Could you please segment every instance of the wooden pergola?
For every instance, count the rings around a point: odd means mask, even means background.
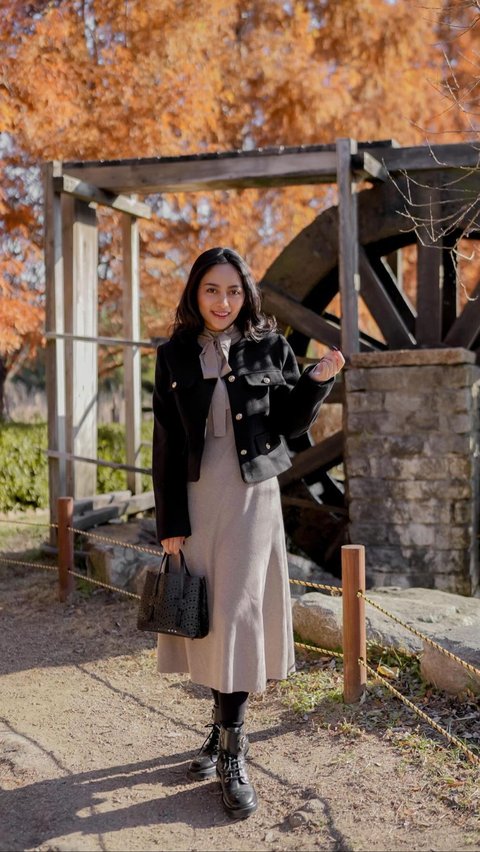
[[[480,190],[480,152],[475,145],[445,145],[430,147],[400,147],[391,140],[362,143],[342,137],[335,144],[251,150],[189,156],[90,162],[51,162],[45,166],[45,240],[47,371],[50,505],[54,521],[58,496],[73,495],[76,499],[96,494],[97,453],[97,346],[114,344],[124,346],[126,421],[126,465],[128,488],[139,497],[142,470],[139,466],[141,402],[140,359],[141,347],[155,348],[155,342],[140,340],[140,296],[138,219],[152,216],[149,206],[137,199],[150,193],[194,192],[252,187],[260,188],[337,183],[338,193],[336,259],[342,310],[339,327],[310,308],[299,283],[297,292],[293,272],[284,274],[275,263],[261,283],[265,307],[302,334],[329,344],[337,341],[346,355],[376,346],[358,331],[358,297],[362,280],[362,294],[393,349],[417,345],[442,345],[447,314],[450,318],[450,345],[464,345],[480,335],[479,310],[468,306],[460,318],[452,307],[452,276],[438,251],[425,240],[419,245],[417,315],[414,321],[397,285],[380,280],[359,242],[358,201],[357,184],[367,181],[374,185],[402,179],[407,174],[432,187],[446,176],[467,179],[469,187]],[[98,237],[96,207],[106,206],[121,212],[123,247],[123,299],[124,337],[117,339],[98,337],[97,304]],[[412,332],[412,321],[417,326],[416,338]],[[315,249],[320,258],[322,244]]]

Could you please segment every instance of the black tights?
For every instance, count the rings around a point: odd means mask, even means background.
[[[243,724],[249,695],[249,692],[242,692],[222,693],[212,688],[211,690],[214,700],[215,705],[220,707],[221,724],[225,727],[229,727]]]

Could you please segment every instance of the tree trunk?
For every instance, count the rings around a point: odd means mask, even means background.
[[[5,416],[5,385],[8,372],[6,360],[3,356],[0,356],[0,422],[4,420]]]

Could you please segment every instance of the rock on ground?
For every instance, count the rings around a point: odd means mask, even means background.
[[[467,597],[431,589],[383,587],[367,591],[366,596],[408,625],[439,644],[479,670],[480,666],[480,599]],[[480,693],[480,677],[432,647],[429,643],[395,622],[366,602],[367,641],[386,647],[393,647],[405,652],[419,654],[421,658],[421,672],[425,680],[439,688],[457,694],[467,689]],[[309,592],[293,599],[292,608],[294,630],[303,642],[312,642],[327,649],[338,649],[342,647],[342,598],[318,592]]]

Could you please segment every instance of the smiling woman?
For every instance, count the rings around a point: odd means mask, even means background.
[[[198,307],[206,328],[210,331],[219,332],[223,331],[237,319],[245,299],[245,294],[241,277],[235,267],[228,263],[211,267],[200,282],[198,290]]]
[[[300,376],[293,351],[283,336],[275,332],[275,319],[262,313],[260,295],[247,264],[233,249],[215,248],[202,253],[194,263],[177,310],[172,339],[158,348],[153,404],[154,426],[152,469],[158,538],[167,553],[177,555],[182,549],[191,573],[207,577],[210,631],[205,637],[192,640],[161,633],[158,638],[158,671],[163,673],[188,672],[194,682],[211,688],[214,702],[211,733],[188,769],[188,777],[197,781],[218,774],[221,783],[223,803],[230,817],[245,818],[257,808],[257,798],[244,764],[249,742],[242,731],[249,692],[264,692],[268,680],[284,680],[295,668],[287,557],[277,475],[292,465],[283,437],[296,437],[309,430],[344,361],[340,352],[331,352]]]

